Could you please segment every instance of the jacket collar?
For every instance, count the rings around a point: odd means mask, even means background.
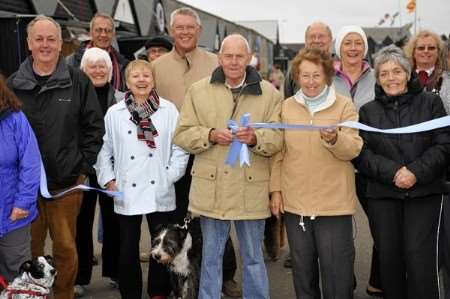
[[[334,85],[330,85],[329,88],[328,94],[325,102],[324,102],[315,109],[315,111],[311,111],[312,116],[313,115],[318,112],[326,109],[330,107],[335,103],[336,99],[336,94],[335,90]],[[306,105],[305,100],[301,95],[300,89],[294,96],[294,99],[300,104],[304,106],[308,109]]]
[[[5,108],[1,110],[0,111],[0,120],[4,119],[10,115],[13,111],[9,108]]]
[[[383,104],[388,106],[393,105],[396,101],[400,105],[404,104],[409,101],[410,98],[419,94],[423,89],[420,83],[420,81],[415,72],[412,72],[411,77],[407,84],[407,89],[406,93],[400,95],[394,96],[390,96],[385,93],[381,86],[377,83],[375,86],[375,99]]]
[[[69,68],[65,62],[63,57],[60,56],[56,67],[54,71],[44,86],[43,85],[39,93],[56,88],[64,88],[72,86],[72,80],[70,74]],[[20,66],[18,71],[12,82],[12,86],[14,89],[25,90],[33,90],[38,84],[38,83],[34,75],[33,66],[32,68],[33,60],[32,56],[29,56]]]
[[[246,66],[246,77],[242,89],[242,94],[257,95],[262,95],[262,90],[260,84],[262,80],[259,74],[256,69],[250,66]],[[210,81],[210,84],[221,84],[225,85],[225,75],[222,67],[220,66],[213,71]]]

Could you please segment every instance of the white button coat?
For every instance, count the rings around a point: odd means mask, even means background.
[[[178,111],[174,104],[160,97],[160,108],[150,117],[158,133],[155,139],[156,148],[152,149],[143,141],[137,139],[137,127],[130,119],[130,114],[123,100],[109,108],[105,116],[105,134],[103,138],[103,145],[98,155],[97,161],[94,167],[96,171],[99,185],[103,187],[110,181],[115,179],[118,190],[123,192],[123,198],[114,198],[114,209],[116,213],[124,215],[135,215],[174,210],[176,206],[175,201],[175,192],[174,183],[184,175],[189,155],[176,145],[172,144],[172,140],[178,117]]]

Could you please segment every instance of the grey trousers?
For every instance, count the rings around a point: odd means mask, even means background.
[[[349,299],[353,298],[353,277],[355,253],[352,231],[352,215],[338,216],[325,216],[317,217],[313,220],[309,217],[302,217],[287,212],[284,217],[286,226],[288,239],[292,260],[294,285],[297,298],[306,299]],[[319,268],[322,281],[322,298],[320,288]],[[300,225],[301,221],[304,225]]]
[[[26,261],[31,259],[31,224],[12,231],[3,236],[0,240],[0,275],[4,276],[7,280],[11,282],[19,273],[20,266]]]

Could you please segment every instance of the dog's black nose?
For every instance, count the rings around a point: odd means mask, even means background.
[[[154,259],[156,260],[160,260],[161,256],[160,254],[154,254]]]
[[[51,272],[50,273],[51,275],[55,275],[56,271],[57,270],[53,269],[49,271]]]

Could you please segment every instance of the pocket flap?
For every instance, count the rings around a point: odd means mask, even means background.
[[[248,183],[249,182],[255,182],[268,181],[269,179],[269,173],[268,169],[260,168],[246,168],[245,171],[245,177]]]
[[[214,165],[203,163],[194,163],[193,167],[191,171],[191,175],[194,177],[197,177],[212,180],[216,180],[217,172],[217,167]]]

